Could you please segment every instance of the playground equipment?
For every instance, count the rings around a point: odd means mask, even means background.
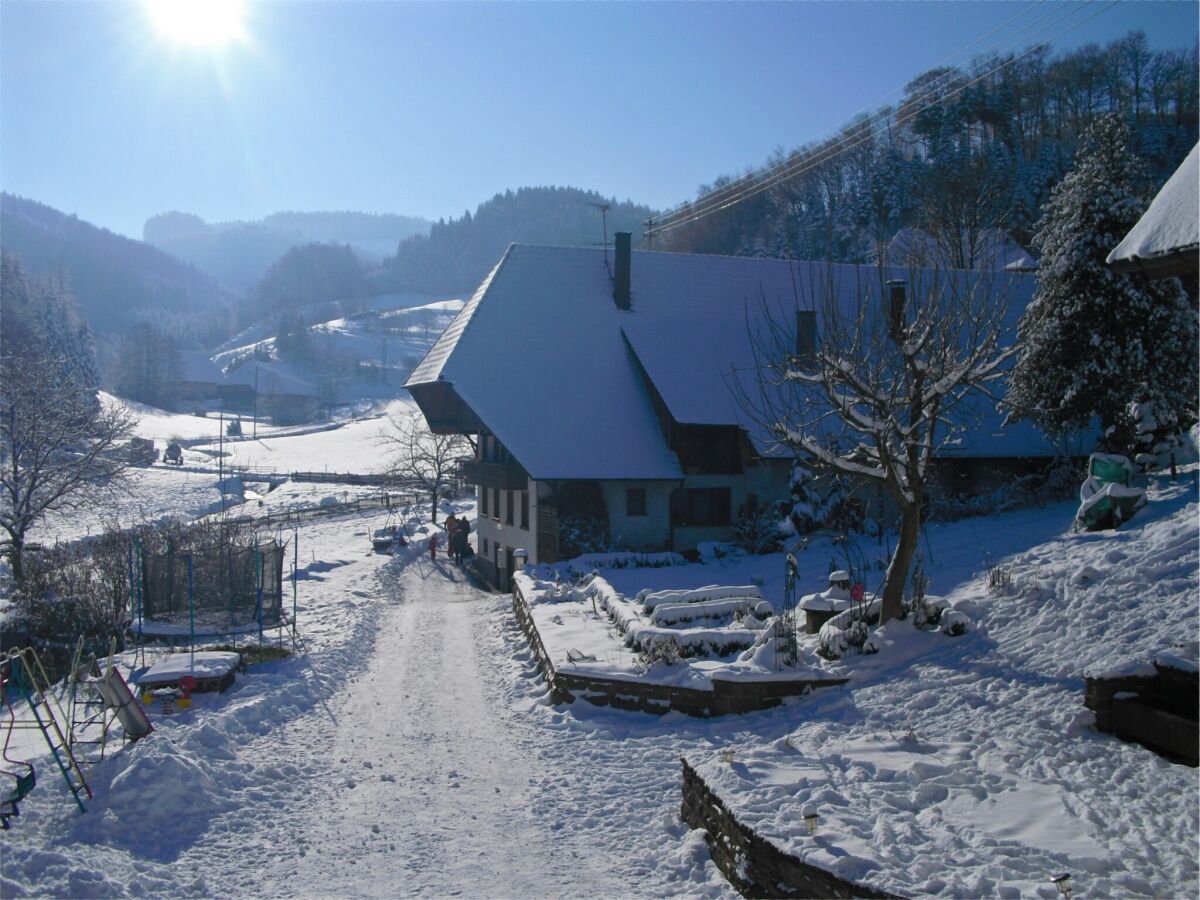
[[[283,608],[283,566],[287,548],[282,539],[262,539],[229,526],[218,525],[170,534],[144,532],[134,537],[129,550],[131,629],[138,643],[139,659],[146,639],[163,641],[172,645],[185,642],[194,649],[197,638],[209,639],[257,633],[261,642],[265,628],[283,627],[287,620]]]
[[[14,732],[20,729],[35,729],[40,732],[80,811],[85,812],[84,798],[91,800],[92,794],[83,767],[87,764],[76,755],[64,730],[70,720],[59,699],[52,694],[48,677],[34,648],[27,647],[8,652],[0,661],[0,693],[5,711],[4,773],[15,780],[0,800],[0,825],[7,830],[10,818],[19,815],[19,803],[37,784],[33,763],[11,758],[8,750]],[[22,715],[18,715],[17,708],[22,707]]]
[[[406,546],[408,542],[403,516],[392,511],[382,528],[376,529],[371,534],[372,547],[375,552],[384,553],[392,553],[397,546]]]
[[[114,663],[116,648],[114,639],[110,644],[107,662],[103,671],[94,653],[88,662],[82,662],[83,642],[82,636],[77,646],[70,678],[70,728],[68,732],[68,743],[80,756],[84,747],[99,746],[99,760],[104,758],[112,725],[115,721],[122,726],[124,741],[135,741],[149,734],[153,728],[144,710],[137,703],[133,693]],[[98,724],[100,736],[89,738],[84,735]]]
[[[7,695],[7,678],[4,682],[4,707],[8,714],[7,725],[2,755],[3,762],[0,774],[3,778],[3,784],[0,788],[3,792],[0,796],[0,828],[8,831],[10,818],[20,815],[18,804],[36,787],[36,774],[33,764],[27,760],[17,759],[10,755],[10,745],[16,719],[10,700]]]

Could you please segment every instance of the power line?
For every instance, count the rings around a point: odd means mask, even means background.
[[[819,149],[806,156],[797,151],[792,160],[748,174],[726,186],[703,197],[695,203],[687,202],[660,216],[654,226],[658,232],[669,231],[728,208],[767,190],[784,180],[788,180],[813,169],[873,138],[878,130],[895,114],[893,110],[884,110],[866,120],[846,126],[843,133],[858,132],[857,138],[848,141],[844,136],[833,145]],[[1047,45],[1051,41],[1082,25],[1116,5],[1119,0],[1110,0],[1109,4],[1099,9],[1091,15],[988,70],[928,103],[911,105],[895,120],[895,124],[903,124],[930,107],[956,96],[973,85],[992,76],[1023,58]],[[1081,6],[1073,4],[1071,10],[1038,31],[1039,34],[1060,23]],[[936,94],[944,84],[935,84],[918,97],[922,99]]]
[[[684,216],[690,221],[700,217],[699,213],[707,213],[708,207],[723,207],[723,201],[747,189],[741,182],[763,178],[790,177],[795,174],[788,168],[805,164],[812,157],[801,156],[797,153],[791,161],[763,167],[757,172],[752,172],[733,182],[704,196],[694,204],[689,201],[659,216],[661,230],[668,230],[679,223],[671,220]],[[918,104],[927,98],[936,96],[940,90],[960,76],[955,69],[928,82],[914,98],[913,102]],[[1019,40],[1024,41],[1045,31],[1074,14],[1076,10],[1084,7],[1076,4],[1064,5],[1067,11],[1051,22],[1029,35],[1021,36]],[[843,127],[843,132],[856,125],[860,128],[868,127],[873,119],[884,123],[893,111],[885,108],[852,125]],[[1036,25],[1049,15],[1049,10],[1033,22],[1030,27]],[[827,155],[819,161],[824,162],[831,150],[827,147],[817,152]],[[1022,56],[1026,55],[1047,42],[1043,42],[1026,51]],[[998,65],[990,72],[980,77],[987,77],[1000,69]],[[946,59],[953,58],[967,48],[962,48]],[[1000,41],[988,51],[995,53]],[[899,90],[898,88],[883,96],[887,97]],[[943,96],[937,96],[938,102],[947,98]],[[962,90],[979,79],[961,87]],[[917,112],[929,107],[918,107]],[[1085,5],[1094,0],[1086,0]],[[977,43],[978,39],[967,46]]]

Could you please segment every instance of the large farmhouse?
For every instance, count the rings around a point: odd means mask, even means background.
[[[631,251],[629,235],[618,234],[615,254],[599,249],[512,245],[406,383],[434,432],[470,434],[477,439],[478,547],[484,575],[505,588],[521,549],[532,563],[557,561],[583,531],[598,528],[607,544],[630,549],[687,551],[706,541],[729,539],[736,516],[787,496],[792,457],[741,403],[756,390],[756,335],[783,329],[792,341],[813,340],[814,312],[801,310],[802,282],[831,278],[853,293],[856,277],[878,282],[882,271],[873,267],[831,266],[775,260]],[[949,477],[973,481],[982,463],[1053,455],[1051,445],[1029,425],[1001,431],[999,414],[989,407],[974,430],[947,452]],[[1013,322],[1033,294],[1031,276],[1006,274]]]

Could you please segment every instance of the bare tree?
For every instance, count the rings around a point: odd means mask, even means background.
[[[113,488],[129,462],[122,446],[129,437],[135,420],[123,405],[100,403],[95,392],[84,389],[68,374],[62,361],[47,354],[44,347],[8,332],[0,346],[0,488],[0,526],[8,535],[8,552],[15,582],[24,581],[22,556],[30,529],[49,511],[79,509],[96,502],[97,496]]]
[[[436,525],[438,496],[442,487],[447,484],[457,461],[463,457],[472,455],[472,445],[466,436],[459,434],[435,434],[430,431],[422,414],[418,412],[388,413],[390,427],[380,431],[377,443],[391,451],[388,471],[397,477],[412,481],[429,492],[432,506],[431,521]]]
[[[906,280],[888,280],[885,271],[838,266],[814,272],[807,285],[798,280],[795,316],[788,322],[763,299],[768,324],[756,334],[757,397],[742,389],[742,404],[784,444],[826,468],[857,479],[881,483],[901,513],[899,541],[886,573],[880,621],[899,618],[904,589],[916,552],[931,463],[939,450],[957,441],[978,414],[972,399],[1002,377],[1015,348],[1003,346],[1008,279],[980,274],[909,270]],[[820,323],[819,336],[811,328]]]

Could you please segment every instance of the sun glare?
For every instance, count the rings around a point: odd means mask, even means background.
[[[146,0],[156,28],[164,37],[177,42],[201,45],[219,46],[244,37],[243,22],[243,3],[239,0]]]

